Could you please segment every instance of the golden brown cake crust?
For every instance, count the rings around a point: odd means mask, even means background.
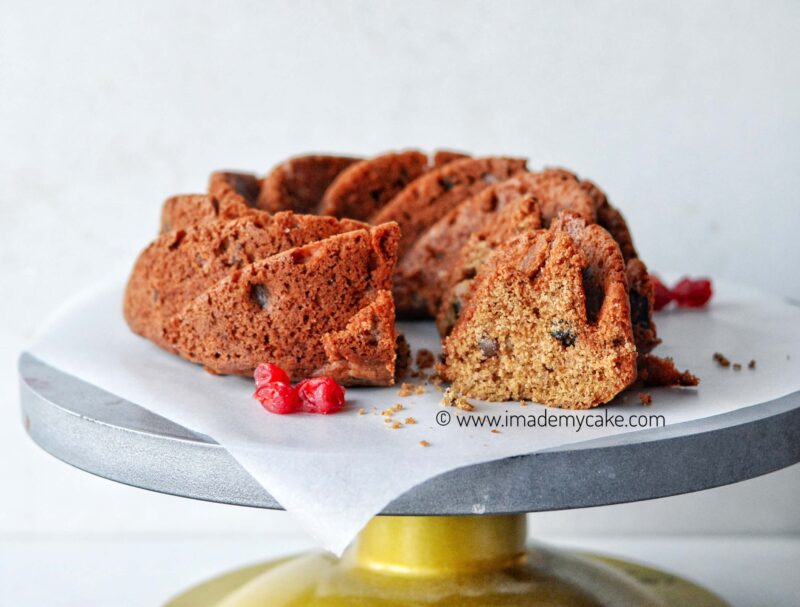
[[[356,229],[366,229],[366,224],[348,220],[283,212],[271,216],[265,212],[227,221],[221,220],[208,222],[163,234],[144,250],[137,260],[127,286],[124,303],[124,315],[132,330],[167,348],[163,333],[165,322],[201,293],[229,274],[249,264],[283,251]]]
[[[338,175],[347,168],[361,159],[357,158],[325,155],[305,155],[291,158],[276,166],[261,182],[256,206],[271,213],[288,210],[300,213],[317,213],[325,191]]]
[[[445,379],[452,381],[454,390],[466,396],[494,401],[528,399],[550,405],[574,408],[587,408],[609,401],[636,379],[636,354],[630,322],[624,263],[618,246],[605,230],[595,225],[588,225],[576,215],[565,213],[546,231],[529,232],[501,246],[484,265],[475,281],[474,293],[445,343],[445,364],[442,370]]]
[[[493,157],[487,158],[458,160],[427,173],[410,184],[396,196],[369,220],[374,224],[389,221],[396,221],[401,228],[400,255],[404,254],[427,228],[464,200],[474,195],[494,183],[504,180],[525,169],[525,159]]]
[[[280,366],[296,381],[322,373],[327,365],[340,359],[341,351],[334,347],[336,360],[330,361],[324,347],[324,335],[348,330],[348,323],[364,309],[374,305],[382,291],[389,291],[396,258],[399,230],[396,224],[384,224],[373,228],[355,230],[274,255],[237,270],[197,297],[167,323],[166,338],[178,354],[215,373],[249,375],[260,362],[270,361]],[[353,379],[349,368],[336,381],[349,382]],[[379,367],[386,366],[386,357],[378,357],[374,363]],[[328,339],[335,346],[336,336]]]
[[[395,297],[399,310],[426,309],[431,316],[436,314],[453,268],[459,261],[462,249],[475,233],[482,233],[491,224],[491,232],[502,228],[494,223],[495,216],[504,217],[503,211],[530,192],[528,186],[524,180],[512,178],[492,185],[466,200],[449,212],[421,235],[399,262],[395,278]],[[528,228],[541,228],[541,214],[538,204],[530,197],[526,207],[516,207],[509,221],[520,221]]]

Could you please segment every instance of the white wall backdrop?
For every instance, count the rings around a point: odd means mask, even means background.
[[[210,170],[227,167],[264,171],[287,155],[313,150],[366,154],[412,146],[527,155],[533,166],[564,165],[598,181],[627,216],[643,258],[656,270],[702,274],[754,284],[786,297],[800,299],[800,218],[797,195],[800,190],[800,2],[765,2],[459,2],[197,2],[4,2],[0,3],[0,354],[0,481],[0,533],[6,537],[71,534],[96,535],[299,533],[285,515],[192,502],[117,486],[60,464],[34,447],[23,433],[17,412],[15,357],[44,315],[68,297],[96,281],[125,277],[136,254],[155,233],[160,202],[170,193],[202,190]],[[550,532],[799,532],[800,469],[796,468],[724,489],[642,504],[536,516],[534,526]]]

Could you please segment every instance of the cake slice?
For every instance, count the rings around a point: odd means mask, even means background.
[[[400,246],[399,251],[401,258],[427,229],[460,203],[494,183],[504,180],[525,169],[525,159],[493,157],[476,159],[468,158],[448,163],[442,167],[429,172],[412,182],[374,215],[370,219],[370,223],[376,224],[391,221],[397,222],[401,230]]]
[[[527,228],[538,229],[541,225],[541,213],[538,202],[531,196],[526,182],[520,179],[513,178],[489,186],[450,211],[420,236],[400,261],[395,276],[394,294],[398,307],[405,310],[419,309],[426,310],[433,316],[438,311],[442,296],[448,286],[448,281],[453,268],[458,262],[463,247],[476,232],[480,232],[493,222],[493,218],[527,195],[527,202],[512,211],[513,221],[521,221]]]
[[[473,295],[444,344],[445,360],[442,370],[443,378],[452,382],[455,391],[465,396],[494,401],[529,399],[548,405],[572,408],[589,408],[609,401],[636,379],[636,350],[633,340],[624,263],[619,248],[611,236],[600,226],[587,224],[576,215],[564,213],[545,231],[528,232],[501,246],[484,266],[476,279]]]
[[[135,264],[126,289],[123,314],[132,330],[164,347],[168,347],[164,337],[165,322],[201,293],[229,274],[251,263],[289,249],[353,230],[367,228],[366,224],[354,221],[284,212],[273,215],[261,212],[236,219],[211,221],[161,235],[141,253]]]
[[[249,375],[260,362],[271,362],[281,366],[295,382],[312,376],[327,374],[344,384],[390,383],[394,372],[395,342],[386,338],[386,328],[393,320],[391,307],[385,304],[396,259],[399,230],[396,224],[384,224],[368,229],[359,229],[276,254],[235,271],[198,296],[168,322],[165,337],[176,353],[214,373]],[[376,317],[374,339],[361,335],[366,319]],[[349,334],[353,340],[351,350],[345,347]],[[352,363],[342,365],[343,359]]]
[[[300,213],[317,213],[324,192],[340,173],[361,159],[349,157],[326,155],[305,155],[291,158],[278,165],[261,181],[259,195],[256,203],[258,207],[271,213],[288,210]]]
[[[320,214],[366,220],[411,182],[427,171],[429,162],[426,154],[415,150],[400,152],[391,152],[357,162],[341,172],[325,191],[319,209]]]

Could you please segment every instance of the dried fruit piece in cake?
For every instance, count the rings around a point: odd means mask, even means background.
[[[180,356],[201,364],[213,373],[250,375],[261,361],[268,360],[280,366],[295,381],[322,374],[330,362],[323,341],[325,335],[347,329],[348,323],[363,310],[373,305],[384,291],[389,291],[396,258],[399,230],[396,224],[385,224],[369,229],[359,229],[277,254],[235,271],[196,298],[167,323],[166,338]],[[373,352],[363,354],[364,361],[375,355],[375,366],[383,367],[387,362]],[[348,372],[342,377],[327,373],[343,385],[354,380]]]
[[[442,372],[457,392],[466,396],[496,401],[528,399],[550,405],[574,408],[588,408],[609,401],[636,379],[636,354],[633,340],[623,260],[618,247],[609,234],[599,226],[587,224],[576,215],[564,214],[546,231],[529,232],[501,246],[484,266],[476,280],[474,293],[444,345],[445,363]]]
[[[526,183],[519,179],[509,179],[488,187],[450,211],[421,235],[399,262],[395,278],[394,294],[398,309],[406,310],[424,309],[434,316],[439,308],[442,296],[448,285],[449,278],[460,258],[461,250],[473,234],[481,232],[511,205],[528,195],[527,203],[516,206],[512,212],[514,222],[521,221],[527,228],[534,229],[541,227],[541,214],[538,203],[530,194]],[[492,226],[488,233],[494,233],[498,226]]]
[[[406,253],[421,234],[442,217],[465,200],[494,183],[504,180],[525,169],[525,159],[492,157],[476,159],[469,158],[455,161],[427,173],[411,183],[381,209],[370,219],[370,223],[380,223],[388,221],[396,221],[401,228],[400,252],[401,257]]]
[[[292,248],[356,229],[366,229],[366,224],[354,221],[284,212],[273,215],[259,213],[228,221],[214,221],[163,234],[142,252],[136,262],[127,286],[124,303],[124,315],[132,330],[165,347],[163,331],[165,322],[201,293],[232,272],[258,260]]]
[[[340,173],[324,193],[319,210],[320,214],[366,220],[381,208],[407,185],[428,170],[429,163],[427,155],[414,149],[408,151],[387,153],[355,163]]]
[[[346,385],[391,385],[395,382],[396,352],[395,308],[390,291],[379,291],[372,302],[350,319],[344,329],[324,334],[322,340],[327,359],[326,364],[319,370],[319,374],[337,377]]]
[[[357,158],[323,155],[305,155],[291,158],[276,166],[261,182],[256,206],[271,213],[287,210],[302,213],[316,213],[325,191],[338,175],[348,167],[361,160]]]

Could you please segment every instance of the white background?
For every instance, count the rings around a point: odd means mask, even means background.
[[[191,540],[307,542],[286,515],[187,501],[119,486],[59,464],[32,445],[22,430],[17,411],[15,358],[42,318],[69,296],[98,281],[124,276],[157,227],[160,202],[171,193],[201,191],[210,170],[235,167],[263,172],[288,155],[314,150],[366,154],[413,146],[429,150],[442,146],[484,154],[504,153],[528,156],[532,167],[561,164],[597,181],[627,216],[643,259],[654,269],[739,280],[800,301],[800,215],[796,193],[800,191],[800,4],[791,2],[375,2],[13,2],[0,0],[0,396],[0,549],[46,541],[83,542],[118,540],[158,543],[167,567],[190,563],[194,552],[176,548]],[[781,535],[786,539],[800,533],[800,467],[735,486],[642,504],[536,515],[531,522],[536,533],[581,538],[597,535],[634,536]],[[44,564],[36,579],[56,574]]]

